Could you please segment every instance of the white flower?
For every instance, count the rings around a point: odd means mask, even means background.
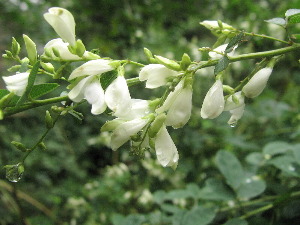
[[[175,145],[167,130],[165,125],[164,124],[158,133],[155,140],[155,149],[158,161],[164,167],[171,167],[175,169],[176,168],[178,163],[179,157],[176,146]]]
[[[217,80],[209,90],[206,95],[202,105],[201,112],[201,117],[205,119],[207,119],[205,118],[213,119],[219,116],[222,112],[224,108],[224,103],[225,103],[224,99],[222,82],[219,80]]]
[[[232,110],[230,110],[231,116],[228,122],[229,125],[234,126],[235,126],[238,121],[242,116],[244,112],[245,104],[242,104],[241,106]]]
[[[75,46],[76,42],[75,41],[75,22],[72,14],[67,10],[62,8],[56,7],[52,7],[44,15],[45,20],[51,25],[56,32],[64,41],[68,42],[71,46]]]
[[[235,93],[234,94],[227,98],[225,102],[224,111],[229,111],[237,108],[243,105],[244,105],[244,96],[243,96],[241,91]]]
[[[131,110],[126,113],[127,114],[122,113],[117,117],[127,120],[132,120],[136,118],[140,118],[145,116],[152,112],[150,112],[149,102],[147,100],[137,99],[131,99],[131,103],[128,105],[131,105]]]
[[[69,43],[64,42],[61,38],[57,38],[50,41],[46,44],[44,48],[46,53],[46,51],[51,55],[47,57],[56,58],[54,51],[58,52],[59,54],[59,58],[63,60],[78,60],[82,58],[71,53],[68,48],[69,44]],[[99,56],[90,52],[86,51],[85,52],[82,57],[83,58],[86,59],[98,59],[99,57]],[[47,55],[45,52],[44,55]]]
[[[262,93],[272,72],[272,68],[268,67],[267,67],[260,70],[255,74],[253,76],[243,88],[242,91],[245,95],[246,97],[251,98],[257,97],[258,95]]]
[[[200,23],[200,24],[206,27],[206,28],[211,30],[218,29],[220,28],[218,22],[218,21],[203,20],[205,21],[201,22]],[[222,25],[223,29],[227,31],[233,30],[236,29],[231,26],[227,24],[222,22]]]
[[[79,102],[83,99],[86,99],[92,106],[91,114],[97,115],[100,114],[104,112],[106,108],[106,106],[104,98],[104,92],[101,86],[99,79],[95,76],[88,76],[80,81],[68,94],[69,98],[73,101],[75,102]]]
[[[23,72],[25,73],[18,73],[14,75],[5,77],[2,77],[6,85],[6,87],[9,91],[14,93],[19,96],[22,96],[26,89],[28,82],[29,73],[27,72]]]
[[[165,85],[167,82],[167,78],[173,76],[177,76],[179,73],[170,69],[166,68],[164,65],[158,64],[149,64],[141,69],[139,76],[140,81],[144,81],[147,80],[146,83],[146,88],[151,88],[151,89],[159,87]]]
[[[115,116],[121,117],[121,115],[126,114],[131,110],[131,98],[127,84],[126,79],[122,76],[118,76],[108,87],[105,92],[105,101],[108,107],[113,111]]]
[[[131,136],[132,136],[138,133],[148,122],[148,120],[147,119],[137,118],[138,119],[131,120],[123,123],[116,127],[116,128],[113,132],[111,138],[111,147],[113,151],[117,150],[117,149],[128,141],[130,140]]]
[[[155,111],[158,113],[167,112],[167,115],[165,123],[168,126],[172,126],[175,128],[179,128],[185,125],[188,121],[190,119],[192,107],[192,88],[190,84],[185,85],[183,80],[178,83],[178,84],[172,92],[170,93],[162,106]]]
[[[93,75],[98,75],[109,71],[114,70],[114,67],[110,65],[111,61],[110,60],[100,59],[95,59],[97,60],[92,60],[85,63],[79,67],[74,70],[70,75],[69,78],[69,80],[75,79],[75,78],[88,75],[92,76]]]
[[[224,44],[219,46],[216,48],[212,50],[214,51],[209,52],[209,57],[210,55],[211,59],[219,59],[223,57],[223,55],[221,55],[226,53],[225,52],[225,51],[228,44]],[[235,55],[234,54],[234,52],[237,47],[237,45],[236,45],[231,52],[226,55],[231,56]],[[223,53],[221,54],[219,54],[216,52]]]

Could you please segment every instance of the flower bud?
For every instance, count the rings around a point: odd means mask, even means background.
[[[13,36],[12,41],[11,51],[14,56],[17,56],[19,54],[20,50],[20,45],[16,40]]]
[[[53,7],[48,10],[48,13],[45,13],[44,16],[45,20],[51,25],[56,32],[64,41],[68,42],[71,46],[75,46],[76,42],[75,41],[75,22],[72,14],[67,10],[62,8],[57,7]]]
[[[15,65],[13,66],[8,69],[6,69],[10,72],[16,72],[20,70],[21,66],[22,65]]]
[[[272,68],[268,67],[267,67],[260,70],[256,73],[253,76],[243,88],[242,91],[245,95],[246,97],[250,98],[254,98],[261,94],[265,87],[270,76],[272,72]]]
[[[241,106],[232,110],[230,110],[231,116],[228,122],[227,122],[231,127],[235,127],[238,121],[242,116],[244,112],[245,104],[242,104]]]
[[[180,65],[181,69],[185,71],[189,66],[191,64],[191,60],[188,54],[184,53],[182,57],[182,59]]]
[[[86,49],[83,43],[79,38],[76,42],[76,55],[79,55],[77,56],[82,57],[86,51]]]
[[[44,70],[48,72],[53,73],[54,71],[54,67],[51,63],[47,63],[41,62],[41,65]]]
[[[54,124],[52,117],[49,111],[47,109],[45,117],[46,128],[49,129],[53,128]]]
[[[21,143],[16,141],[12,141],[11,144],[13,145],[19,150],[23,152],[26,152],[28,150],[25,146],[25,145]]]
[[[34,64],[37,60],[37,54],[36,45],[27,35],[23,34],[23,38],[25,43],[26,48],[28,57],[31,64],[34,65]]]
[[[199,23],[208,29],[212,31],[220,29],[222,30],[222,33],[226,33],[227,34],[231,31],[235,30],[235,28],[219,20],[220,21],[215,21],[205,20],[202,22]]]
[[[222,82],[219,80],[217,80],[209,90],[206,95],[202,105],[201,112],[201,117],[205,119],[207,118],[209,119],[213,119],[219,116],[222,112],[224,108],[225,100],[224,102],[223,89]]]
[[[39,149],[43,151],[47,150],[47,148],[44,142],[40,142],[38,145],[38,147],[41,148]]]
[[[158,63],[163,65],[172,70],[179,71],[181,70],[181,68],[179,64],[173,60],[171,60],[161,56],[156,56],[156,55],[154,56]]]
[[[155,137],[163,125],[166,119],[166,114],[164,113],[162,113],[158,115],[152,123],[149,129],[148,134],[150,138],[151,138]]]
[[[149,49],[145,48],[144,47],[144,52],[147,58],[150,62],[151,63],[156,63],[156,62],[155,58],[154,58],[152,53]]]

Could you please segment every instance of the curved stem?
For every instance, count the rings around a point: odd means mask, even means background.
[[[265,35],[252,33],[240,31],[241,32],[245,34],[246,35],[250,36],[254,36],[263,38],[268,39],[275,41],[282,42],[280,43],[290,44],[289,42],[279,39],[269,36]]]

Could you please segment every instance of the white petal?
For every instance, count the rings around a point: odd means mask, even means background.
[[[122,116],[122,114],[126,115],[131,109],[131,98],[127,84],[126,79],[122,76],[118,76],[108,87],[106,90],[105,95],[105,100],[108,107],[113,111],[114,111],[114,115],[119,117],[120,113]]]
[[[68,96],[72,101],[76,102],[80,102],[85,97],[84,95],[85,89],[91,82],[94,78],[93,76],[90,76],[83,79],[74,87],[72,89],[68,94]]]
[[[227,45],[229,44],[225,44],[221,45],[214,49],[213,50],[217,52],[209,52],[209,57],[210,55],[211,59],[219,59],[223,57],[223,55],[221,54],[215,53],[218,52],[223,53],[224,55]],[[236,45],[231,52],[226,55],[231,56],[235,55],[234,54],[234,52],[237,47],[237,45]]]
[[[138,118],[140,119],[137,119],[126,122],[123,123],[116,128],[112,134],[111,139],[111,146],[112,150],[116,150],[130,139],[130,137],[138,133],[148,122],[149,121],[144,119]]]
[[[90,84],[86,86],[84,93],[85,98],[92,106],[91,114],[97,115],[102,113],[105,111],[106,107],[104,96],[104,91],[101,86],[100,81],[96,78]]]
[[[172,167],[176,167],[178,163],[179,156],[177,150],[177,149],[168,132],[166,128],[166,126],[163,126],[158,133],[155,140],[155,147],[157,158],[160,164],[164,167],[168,166]]]
[[[57,7],[53,7],[49,9],[49,12],[44,14],[44,17],[46,20],[53,28],[56,32],[61,38],[69,43],[73,46],[75,45],[75,23],[73,15],[67,10],[62,8]]]
[[[63,40],[59,38],[49,41],[45,46],[44,49],[49,49],[51,53],[53,59],[55,56],[53,52],[53,49],[56,49],[59,53],[61,59],[64,60],[77,60],[81,59],[80,57],[71,53],[68,48],[69,43],[63,42]]]
[[[92,60],[85,63],[79,67],[77,68],[70,74],[69,79],[70,80],[71,80],[78,77],[88,75],[96,75],[104,73],[110,71],[114,69],[110,64],[111,62],[110,60],[98,59],[96,60]]]
[[[29,73],[25,72],[23,73],[18,73],[14,75],[5,77],[2,77],[6,85],[6,87],[9,91],[14,93],[19,96],[23,96],[21,95],[25,92],[28,82]]]
[[[165,122],[167,126],[171,126],[174,128],[179,128],[184,126],[189,120],[191,115],[192,105],[192,90],[188,88],[183,88],[181,92],[180,92],[168,111],[166,120]]]
[[[228,122],[229,125],[235,126],[238,121],[243,115],[244,112],[245,104],[242,104],[241,106],[235,109],[231,110],[230,109],[231,116]]]
[[[146,88],[156,88],[166,84],[167,82],[167,78],[173,76],[177,76],[179,73],[175,71],[171,70],[160,64],[150,64],[144,67],[143,67],[139,74],[139,78],[142,82],[143,81],[147,80],[146,84]]]
[[[201,112],[201,117],[205,119],[207,118],[212,119],[213,119],[219,116],[222,112],[224,108],[225,101],[224,100],[223,89],[222,82],[219,80],[217,80],[214,84],[209,90],[206,95],[202,105]]]
[[[131,99],[131,110],[129,110],[126,114],[122,113],[121,113],[117,115],[115,113],[115,116],[117,116],[120,118],[128,120],[132,120],[134,119],[143,117],[152,112],[150,112],[149,104],[147,100],[137,99]]]
[[[233,95],[232,95],[226,99],[225,105],[224,107],[224,111],[229,111],[239,107],[244,104],[244,96],[243,96],[241,91],[238,92],[237,92]],[[233,96],[235,96],[235,97],[238,101],[238,103],[235,103],[233,100]]]
[[[257,97],[257,96],[261,94],[265,87],[272,72],[272,68],[267,67],[260,70],[255,74],[253,76],[243,88],[242,91],[245,95],[246,97],[251,98]]]

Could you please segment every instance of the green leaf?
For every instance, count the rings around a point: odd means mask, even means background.
[[[296,14],[299,14],[300,13],[300,9],[290,9],[286,11],[285,16],[286,18],[287,16],[287,18]]]
[[[281,154],[287,152],[287,151],[292,149],[292,146],[289,144],[285,142],[279,141],[274,141],[276,142],[271,142],[265,145],[263,149],[263,154],[265,155],[269,155],[273,156],[279,154]]]
[[[229,220],[224,224],[222,225],[248,225],[248,222],[245,220],[237,218],[236,218]]]
[[[11,100],[10,100],[8,105],[6,106],[14,106],[18,101],[20,97],[15,95],[14,95]],[[0,89],[0,99],[4,97],[5,96],[10,93],[8,90],[4,89]]]
[[[214,73],[215,75],[226,69],[228,66],[230,61],[229,60],[227,56],[226,55],[222,57],[216,65],[214,71]]]
[[[186,198],[193,197],[191,193],[185,190],[174,190],[172,191],[171,191],[168,193],[167,194],[165,197],[165,199],[173,200],[176,199],[182,199]]]
[[[46,83],[42,84],[34,85],[30,93],[30,97],[33,99],[36,99],[46,94],[51,92],[56,89],[56,88],[60,86],[56,83]]]
[[[277,168],[279,169],[283,172],[291,176],[295,176],[299,177],[300,175],[300,167],[297,163],[294,157],[285,155],[283,156],[279,156],[275,158],[268,161],[269,164],[273,165]]]
[[[115,71],[110,71],[103,74],[102,74],[100,79],[101,85],[104,90],[116,79],[117,75],[117,71],[113,70]]]
[[[288,17],[288,24],[293,24],[300,23],[300,13],[296,14],[293,15]]]
[[[122,221],[123,222],[119,225],[139,225],[143,224],[146,220],[145,216],[143,215],[136,214],[132,214],[128,216]]]
[[[263,155],[262,153],[254,152],[252,154],[251,152],[248,156],[247,154],[246,160],[249,164],[258,166],[263,164],[264,160],[265,160]]]
[[[28,99],[29,94],[31,91],[32,87],[33,87],[36,76],[37,73],[39,68],[40,62],[41,61],[37,61],[34,65],[29,75],[28,79],[28,83],[26,89],[24,93],[20,98],[17,103],[16,106],[18,106],[20,105]]]
[[[239,198],[246,199],[252,198],[257,196],[264,192],[265,188],[266,190],[266,185],[265,181],[260,179],[261,178],[254,177],[256,176],[252,177],[248,176],[250,177],[246,177],[242,183],[237,190],[237,195]]]
[[[292,150],[296,161],[300,166],[300,144],[295,144],[294,146],[293,144],[293,149]]]
[[[177,213],[183,210],[178,207],[174,205],[165,203],[166,204],[163,204],[160,206],[162,210],[168,213],[176,214]]]
[[[206,180],[205,183],[204,187],[201,189],[200,190],[198,196],[199,199],[210,200],[222,201],[226,201],[234,199],[234,195],[233,192],[220,181],[214,178],[210,178]]]
[[[234,48],[234,47],[240,43],[244,36],[244,33],[242,32],[238,34],[231,39],[227,46],[225,50],[225,53],[230,53]]]
[[[214,218],[216,214],[216,212],[215,208],[205,208],[201,206],[198,206],[198,207],[187,212],[184,216],[181,223],[183,225],[196,225],[194,224],[201,225],[205,225],[210,223]]]
[[[224,150],[220,150],[217,154],[216,159],[216,163],[218,168],[226,179],[227,184],[231,186],[233,189],[237,189],[241,184],[244,180],[245,174],[242,166],[238,159],[233,154],[229,152]]]
[[[286,26],[286,22],[284,18],[271,18],[273,19],[265,20],[265,22],[266,22],[274,24],[281,26],[284,26],[282,27]]]

